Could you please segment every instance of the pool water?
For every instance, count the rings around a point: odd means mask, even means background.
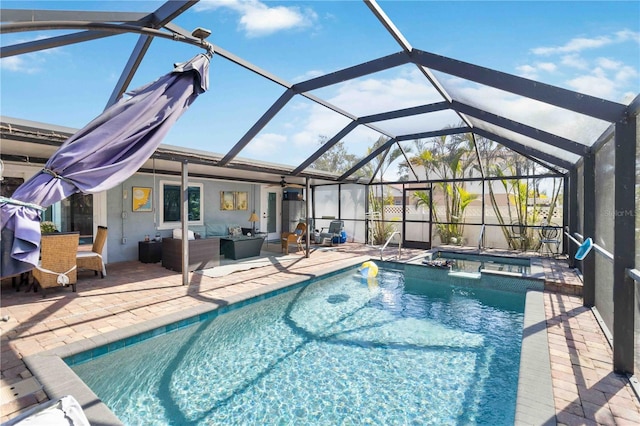
[[[531,275],[530,260],[528,259],[509,258],[490,256],[477,256],[466,254],[439,253],[437,259],[444,259],[453,260],[451,271],[462,272],[480,272],[482,269],[497,272],[502,272]]]
[[[215,318],[135,344],[72,367],[75,372],[126,425],[291,424],[435,424],[514,424],[525,294],[457,287],[420,280],[405,280],[402,272],[381,269],[377,278],[365,280],[354,269],[231,311]]]

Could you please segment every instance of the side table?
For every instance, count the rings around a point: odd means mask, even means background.
[[[162,243],[159,241],[155,241],[141,241],[138,243],[139,257],[139,261],[143,263],[159,263],[162,259]]]

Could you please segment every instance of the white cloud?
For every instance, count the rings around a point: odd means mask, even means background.
[[[12,72],[19,72],[29,74],[35,74],[42,71],[48,55],[63,53],[61,46],[57,48],[51,48],[32,53],[27,53],[0,59],[0,69]],[[40,35],[36,37],[28,39],[15,39],[10,42],[11,45],[20,44],[43,39],[51,37],[47,35]]]
[[[640,44],[640,33],[625,29],[626,30],[622,30],[615,33],[616,39],[617,41],[622,42],[630,40]]]
[[[530,79],[534,79],[534,80],[538,78],[537,70],[534,66],[528,65],[517,66],[516,69],[521,77]]]
[[[539,78],[539,72],[544,72],[551,73],[556,72],[557,68],[556,64],[549,62],[540,62],[533,65],[524,65],[516,67],[516,69],[522,77],[535,80]]]
[[[565,44],[560,46],[553,46],[539,47],[531,49],[531,52],[537,55],[549,55],[581,52],[585,50],[600,48],[608,45],[622,43],[630,41],[640,42],[640,33],[629,30],[621,30],[610,36],[602,36],[590,38],[582,37],[573,38]]]
[[[441,101],[442,99],[422,74],[416,68],[407,74],[405,69],[398,69],[399,73],[395,77],[383,78],[370,77],[349,81],[336,86],[337,91],[328,101],[338,106],[357,115],[362,116],[378,113],[382,111],[388,111]]]
[[[615,92],[616,86],[615,82],[607,76],[603,69],[597,68],[592,71],[592,74],[588,75],[579,76],[568,81],[567,84],[575,90],[581,93],[603,98],[608,99],[610,98],[611,94]]]
[[[19,56],[13,56],[9,57],[0,59],[0,68],[4,70],[11,71],[21,71],[24,67],[24,60]]]
[[[257,37],[269,35],[280,31],[310,27],[317,19],[317,14],[311,9],[302,9],[298,7],[275,6],[271,7],[257,0],[223,0],[205,1],[200,2],[196,10],[204,11],[222,8],[228,8],[240,14],[239,26],[243,32],[249,37]]]
[[[569,87],[581,93],[612,100],[620,102],[624,102],[625,97],[624,93],[629,85],[633,86],[637,85],[638,71],[632,67],[624,65],[620,62],[604,58],[599,58],[596,62],[600,65],[592,69],[588,74],[580,75],[568,80],[566,83]]]
[[[475,85],[466,85],[457,89],[457,96],[465,102],[490,112],[506,116],[511,119],[578,142],[591,144],[607,127],[608,123],[566,110],[535,100],[514,95],[491,87]]]
[[[561,58],[561,64],[570,67],[578,69],[588,69],[588,61],[576,54],[569,54],[571,55],[566,55]]]
[[[359,116],[363,116],[403,108],[438,102],[441,98],[418,70],[400,69],[385,78],[376,78],[370,77],[349,81],[327,89],[319,96],[335,106]],[[278,121],[292,124],[291,126],[283,125],[270,133],[261,134],[246,148],[247,154],[260,153],[263,158],[266,152],[272,158],[267,161],[275,161],[282,156],[283,149],[287,149],[287,156],[300,155],[298,162],[291,158],[287,158],[287,163],[300,163],[319,148],[319,137],[324,136],[331,138],[346,126],[351,120],[316,103],[302,103],[288,108],[292,116]],[[392,120],[372,124],[382,129],[400,134],[439,129],[449,124],[456,124],[459,119],[451,112],[453,123],[443,123],[441,113],[433,113],[407,118],[401,122]],[[380,134],[364,126],[359,126],[343,138],[347,151],[362,157],[368,148],[377,140]],[[295,133],[289,133],[290,129],[295,129]]]
[[[548,55],[580,52],[587,49],[597,48],[613,43],[612,39],[606,36],[600,36],[602,37],[590,38],[575,38],[571,40],[563,46],[541,47],[533,48],[532,53],[539,55]]]
[[[552,72],[556,71],[557,67],[554,63],[546,62],[542,63],[540,63],[536,64],[537,68],[544,71],[548,72]]]
[[[618,84],[625,84],[628,82],[635,82],[637,85],[637,80],[639,75],[637,70],[629,66],[621,66],[617,71],[615,75],[615,79]]]
[[[315,78],[323,75],[327,73],[320,70],[310,70],[306,71],[303,75],[296,76],[291,80],[295,82],[300,82]]]
[[[601,57],[603,58],[598,58],[597,57],[596,62],[601,68],[608,69],[612,69],[612,70],[620,68],[623,64],[619,61],[615,61],[608,58],[605,58]]]
[[[534,54],[544,56],[561,55],[558,68],[554,65],[546,70],[564,76],[564,85],[579,92],[615,101],[619,101],[624,97],[624,93],[637,86],[638,70],[631,66],[625,64],[622,59],[617,59],[607,56],[596,57],[587,55],[591,51],[601,48],[611,49],[614,45],[626,43],[640,43],[640,33],[625,29],[611,34],[588,38],[584,37],[573,38],[563,45],[555,46],[538,47],[531,50]],[[519,67],[518,71],[525,76],[536,79],[535,77],[543,68],[536,64],[531,68]]]
[[[0,69],[7,71],[24,73],[29,74],[35,74],[42,71],[43,59],[34,54],[24,54],[17,56],[12,56],[0,59]]]
[[[282,152],[285,146],[287,140],[287,136],[271,133],[264,133],[266,134],[261,134],[254,138],[246,147],[243,152],[243,154],[247,153],[249,157],[262,156],[266,153]]]

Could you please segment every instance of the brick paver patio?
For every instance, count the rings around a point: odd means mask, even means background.
[[[56,289],[44,299],[37,293],[16,292],[11,286],[11,280],[2,280],[1,316],[9,317],[7,322],[0,322],[1,337],[0,382],[4,392],[13,385],[35,382],[22,361],[23,357],[103,333],[204,304],[212,304],[228,296],[289,280],[295,276],[312,276],[322,272],[328,264],[335,265],[358,256],[379,257],[379,251],[357,245],[345,245],[332,250],[314,251],[309,259],[300,256],[282,263],[235,273],[219,278],[211,278],[198,274],[190,274],[189,286],[182,286],[182,275],[163,268],[158,264],[144,264],[137,262],[126,262],[108,265],[108,277],[101,279],[88,272],[79,273],[78,294],[66,289]],[[574,293],[579,280],[563,263],[545,259],[543,265],[552,289],[561,291],[563,282],[571,287],[570,294],[545,290],[545,304],[557,424],[576,425],[640,425],[640,404],[626,378],[612,373],[611,349],[591,310],[582,306],[581,298]],[[17,398],[0,401],[2,422],[14,417],[20,412],[47,399],[46,393],[36,388]],[[403,250],[405,260],[420,252]]]

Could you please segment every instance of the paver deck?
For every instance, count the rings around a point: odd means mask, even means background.
[[[2,389],[0,407],[2,422],[47,399],[47,395],[40,389],[23,362],[24,357],[110,331],[205,304],[217,303],[221,298],[290,280],[294,276],[312,276],[322,273],[327,264],[338,264],[358,256],[379,257],[379,251],[362,245],[346,244],[333,249],[314,251],[309,259],[301,255],[284,262],[214,278],[195,273],[189,274],[189,285],[182,286],[182,275],[163,268],[158,264],[143,264],[139,262],[125,262],[107,265],[108,277],[101,279],[88,272],[79,272],[78,293],[72,293],[70,289],[55,289],[43,299],[39,293],[16,292],[11,286],[11,280],[2,280],[0,316],[9,320],[0,324],[1,337],[0,382]],[[582,299],[574,290],[580,286],[580,279],[561,261],[542,259],[543,268],[553,291],[544,291],[547,326],[557,423],[569,425],[640,425],[640,404],[626,378],[612,373],[612,351],[591,310],[582,306]],[[18,384],[24,387],[19,396],[13,397],[5,392]],[[404,261],[418,254],[417,250],[403,250]],[[568,294],[561,293],[563,286],[569,286]]]

